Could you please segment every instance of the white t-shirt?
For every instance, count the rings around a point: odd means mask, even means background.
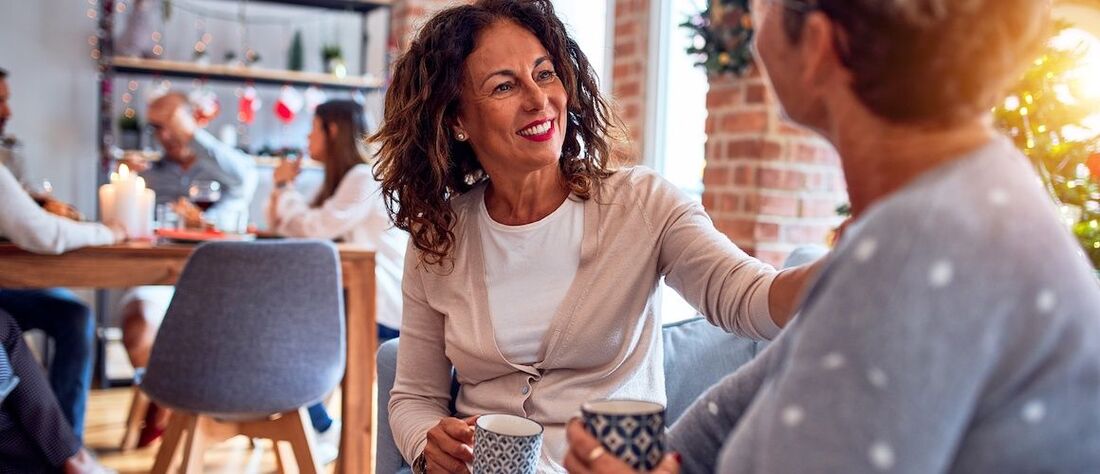
[[[493,221],[482,200],[479,215],[488,299],[497,345],[503,356],[511,363],[529,365],[540,361],[544,336],[577,273],[584,230],[584,204],[570,195],[557,210],[539,221],[519,226],[509,226]]]

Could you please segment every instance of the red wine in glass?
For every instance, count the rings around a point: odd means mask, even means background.
[[[188,190],[189,199],[195,206],[200,208],[204,212],[217,203],[221,196],[221,183],[211,180],[194,180],[191,184]]]

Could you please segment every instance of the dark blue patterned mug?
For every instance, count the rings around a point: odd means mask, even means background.
[[[582,405],[583,418],[586,429],[599,440],[607,451],[635,469],[641,471],[653,470],[661,461],[665,453],[665,407],[657,403],[633,400],[619,400],[609,399],[588,402]]]
[[[504,414],[490,414],[480,416],[476,423],[473,474],[534,474],[539,464],[542,442],[543,426],[535,421],[519,416]]]

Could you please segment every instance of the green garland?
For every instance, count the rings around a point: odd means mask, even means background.
[[[751,16],[749,12],[749,0],[708,0],[706,8],[696,15],[688,17],[680,26],[688,30],[693,38],[692,45],[687,48],[687,52],[692,55],[698,55],[700,59],[696,64],[705,68],[709,74],[732,73],[742,77],[754,63],[751,47],[753,32]]]

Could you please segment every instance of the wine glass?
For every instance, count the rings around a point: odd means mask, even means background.
[[[221,185],[218,181],[210,180],[194,180],[191,184],[188,190],[189,199],[193,204],[204,212],[206,211],[220,200],[221,196]]]

